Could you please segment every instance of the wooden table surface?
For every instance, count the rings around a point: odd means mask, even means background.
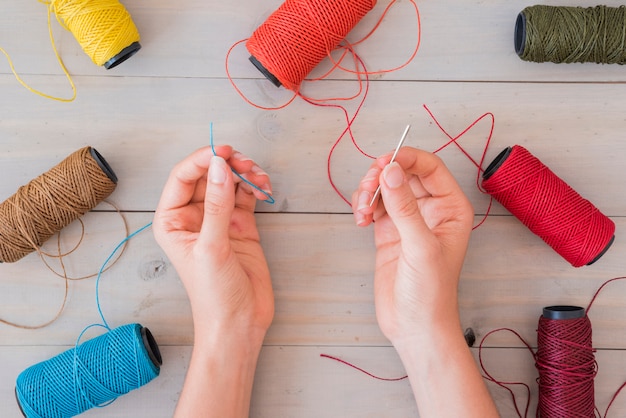
[[[209,142],[209,124],[213,121],[216,144],[228,143],[255,159],[272,176],[276,204],[257,204],[259,229],[272,274],[277,313],[262,351],[255,382],[250,416],[257,417],[398,417],[418,416],[408,381],[381,382],[319,355],[323,353],[341,357],[381,376],[396,377],[405,373],[396,353],[377,327],[373,303],[373,231],[355,227],[349,206],[331,189],[326,172],[328,152],[346,125],[338,109],[317,107],[298,99],[282,110],[268,111],[252,107],[237,94],[225,74],[225,55],[232,43],[247,37],[280,5],[280,1],[125,0],[142,37],[140,53],[111,71],[93,64],[69,32],[52,23],[58,49],[79,92],[74,103],[59,103],[30,93],[16,82],[4,57],[0,56],[0,201],[83,145],[93,145],[107,160],[121,180],[110,200],[121,208],[133,231],[151,221],[165,179],[175,162]],[[495,125],[487,162],[506,146],[522,144],[617,224],[616,240],[609,251],[594,265],[575,269],[497,203],[485,223],[473,232],[461,279],[460,300],[463,327],[473,329],[479,342],[490,329],[512,327],[535,347],[537,321],[543,306],[561,304],[586,306],[595,290],[607,279],[625,274],[623,232],[626,227],[626,195],[623,184],[626,155],[626,72],[619,65],[530,63],[520,60],[513,49],[513,29],[517,14],[530,3],[517,0],[420,1],[422,43],[416,58],[404,69],[372,78],[368,97],[352,128],[357,142],[370,155],[391,151],[407,123],[413,125],[405,144],[433,151],[448,140],[426,111],[425,104],[451,135],[457,135],[485,112],[493,112]],[[160,345],[164,362],[159,378],[102,409],[84,413],[88,417],[166,417],[172,414],[181,389],[191,351],[192,325],[186,293],[170,263],[148,230],[134,238],[118,263],[101,280],[102,309],[112,326],[138,322],[150,328]],[[20,417],[13,391],[18,373],[71,347],[83,327],[98,321],[94,279],[70,283],[68,303],[59,320],[38,331],[0,325],[0,416]],[[0,19],[0,46],[7,50],[24,81],[47,93],[67,96],[70,90],[48,40],[46,6],[35,1],[5,1]],[[63,298],[63,281],[50,272],[35,253],[15,263],[0,265],[0,318],[32,326],[52,318]],[[602,412],[625,377],[626,283],[616,282],[601,295],[590,312],[599,367],[596,383],[596,403]],[[415,45],[417,29],[410,2],[395,3],[374,37],[356,49],[371,70],[402,64]],[[86,236],[79,249],[65,260],[70,276],[95,272],[124,235],[120,216],[104,203],[84,217]],[[523,380],[532,387],[531,404],[537,403],[536,372],[531,354],[511,334],[499,333],[488,339],[483,353],[490,373],[503,380]],[[248,61],[242,45],[230,57],[231,74],[239,87],[254,101],[274,107],[289,97],[289,92],[272,86]],[[350,194],[370,163],[345,137],[333,155],[331,171],[341,193]],[[477,222],[481,221],[490,200],[476,188],[476,168],[453,146],[440,153],[473,203]],[[316,97],[338,95],[357,85],[352,74],[333,74],[332,79],[306,85],[305,93]],[[473,158],[480,158],[492,121],[485,117],[460,140]],[[348,37],[355,40],[373,26],[390,0],[382,0]],[[516,417],[508,392],[489,384],[503,417]],[[69,249],[81,234],[77,222],[64,229],[61,242]],[[626,416],[624,396],[613,405],[610,417]],[[321,73],[329,64],[324,62],[313,73]],[[584,0],[575,5],[592,6],[597,4]],[[358,102],[345,103],[351,113]],[[53,239],[44,248],[54,250]],[[549,4],[572,5],[561,0]]]

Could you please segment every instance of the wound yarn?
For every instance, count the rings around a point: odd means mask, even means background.
[[[487,168],[483,174],[482,188],[499,202],[534,233],[540,237],[575,268],[591,264],[596,261],[608,250],[614,239],[615,225],[613,221],[603,214],[590,202],[581,196],[524,147],[516,145],[502,151]]]
[[[545,418],[572,417],[591,418],[595,417],[594,379],[597,373],[597,364],[595,358],[595,351],[592,344],[592,330],[591,323],[583,308],[574,306],[551,306],[543,309],[543,314],[539,319],[537,333],[537,350],[535,356],[536,367],[539,373],[538,384],[539,389],[538,416]]]
[[[32,87],[20,77],[8,52],[0,46],[0,53],[4,54],[15,77],[22,86],[33,93],[42,97],[62,102],[72,102],[76,97],[76,87],[56,48],[51,25],[51,15],[55,14],[60,25],[72,33],[84,51],[94,63],[107,69],[113,68],[125,61],[136,53],[141,47],[139,33],[130,15],[123,5],[117,0],[38,0],[48,6],[48,27],[51,45],[58,62],[72,89],[72,96],[64,98],[47,94]]]
[[[277,86],[282,85],[289,90],[297,91],[306,76],[344,40],[346,36],[356,25],[376,4],[376,0],[287,0],[258,27],[247,41],[245,45],[252,56],[251,60],[260,71]]]
[[[29,367],[18,376],[15,390],[17,399],[24,415],[29,418],[63,418],[77,415],[89,409],[108,405],[118,397],[146,384],[159,375],[162,362],[158,346],[149,330],[136,323],[121,326],[90,340],[47,360]]]
[[[516,52],[522,60],[535,62],[578,63],[590,62],[606,64],[624,64],[626,60],[626,6],[610,7],[601,5],[589,8],[538,5],[525,8],[517,17],[514,32],[514,44]]]
[[[406,67],[415,57],[421,44],[421,20],[419,10],[415,0],[407,1],[414,9],[416,20],[416,40],[415,47],[409,57],[404,63],[390,68],[375,70],[368,70],[360,56],[356,53],[355,46],[364,42],[378,29],[387,13],[398,0],[390,1],[374,26],[365,36],[355,41],[348,41],[346,37],[365,15],[374,8],[377,0],[286,0],[266,21],[257,28],[250,38],[236,42],[228,51],[225,64],[227,77],[235,89],[244,100],[255,107],[266,110],[278,110],[286,107],[298,97],[315,106],[334,108],[340,110],[346,123],[346,127],[338,136],[329,152],[327,160],[327,174],[331,186],[338,196],[350,206],[350,202],[334,183],[331,173],[331,160],[335,149],[345,136],[349,136],[356,149],[366,157],[373,158],[358,145],[352,131],[352,125],[364,103],[369,90],[369,79],[371,75],[389,73]],[[251,101],[236,84],[230,74],[229,65],[229,55],[235,47],[244,42],[251,55],[250,60],[261,73],[277,87],[283,86],[294,92],[293,96],[284,103],[276,106],[263,106]],[[326,79],[336,69],[356,75],[358,89],[355,93],[344,97],[313,98],[301,93],[301,86],[304,81],[317,81]],[[315,78],[305,79],[309,74],[323,59],[328,57],[332,64],[331,68],[322,75]],[[352,114],[341,104],[358,98],[359,102]],[[351,61],[353,67],[348,68],[343,65],[345,59]],[[337,59],[331,54],[335,51],[339,52]]]
[[[536,353],[529,343],[516,331],[510,328],[498,328],[486,333],[480,343],[478,353],[479,363],[485,379],[496,384],[509,392],[516,415],[520,418],[526,418],[529,412],[531,392],[530,386],[524,382],[502,381],[490,374],[485,365],[482,351],[488,337],[495,333],[506,331],[516,336],[532,355],[539,375],[537,380],[539,392],[536,416],[543,418],[586,418],[607,417],[614,402],[626,386],[626,382],[622,383],[612,396],[603,414],[595,404],[594,381],[598,371],[598,367],[592,342],[592,326],[588,316],[592,306],[603,289],[612,282],[626,280],[625,275],[607,280],[597,289],[586,308],[567,305],[558,305],[545,307],[538,323],[537,332],[537,348]],[[524,409],[520,409],[513,386],[521,386],[525,388],[527,396]]]
[[[54,13],[60,24],[72,33],[84,51],[96,65],[110,69],[120,64],[132,56],[141,48],[139,33],[127,9],[117,0],[49,0],[49,12]]]
[[[518,338],[533,357],[539,376],[537,380],[539,395],[536,416],[543,418],[596,418],[594,383],[598,368],[592,343],[592,330],[591,323],[584,308],[575,306],[558,305],[545,307],[538,321],[536,352],[531,346],[518,332],[510,328],[500,328],[490,331],[482,338],[478,351],[479,363],[485,379],[508,391],[517,417],[527,418],[530,407],[531,387],[524,382],[502,381],[496,378],[487,370],[483,357],[483,350],[485,342],[492,334],[504,331],[510,332]],[[512,389],[513,386],[525,388],[527,398],[524,406],[518,405],[516,394]],[[612,402],[619,393],[620,389],[614,394]],[[609,404],[606,409],[605,418],[611,405]]]
[[[38,251],[45,241],[96,206],[110,195],[116,187],[117,178],[104,158],[93,147],[84,147],[70,155],[54,167],[18,189],[16,193],[0,204],[0,262],[15,262],[34,251]]]

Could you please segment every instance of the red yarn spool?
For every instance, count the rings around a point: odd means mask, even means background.
[[[250,60],[265,76],[277,86],[282,85],[289,90],[297,91],[307,75],[344,40],[346,36],[356,25],[376,4],[376,0],[286,0],[264,23],[260,25],[245,44],[251,55]]]
[[[615,223],[603,214],[590,202],[582,197],[525,148],[518,145],[504,149],[484,171],[482,185],[483,189],[497,200],[534,233],[540,237],[574,267],[578,267],[591,264],[596,261],[608,250],[614,239]]]
[[[592,344],[592,332],[591,323],[583,308],[572,306],[552,306],[544,308],[543,315],[539,318],[537,342],[538,346],[535,357],[538,373],[539,398],[536,415],[542,418],[595,418],[594,380],[597,372],[597,365]]]

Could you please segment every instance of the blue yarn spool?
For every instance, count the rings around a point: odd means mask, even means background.
[[[149,330],[138,324],[127,324],[111,330],[100,336],[87,341],[50,359],[32,366],[22,372],[17,379],[15,392],[22,412],[27,418],[62,418],[74,416],[94,407],[103,407],[113,402],[116,398],[144,385],[159,375],[162,360],[157,344]]]

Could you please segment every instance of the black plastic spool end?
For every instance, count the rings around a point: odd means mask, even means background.
[[[606,246],[593,260],[588,263],[587,262],[587,266],[591,265],[601,258],[608,250],[611,246],[613,243],[615,239],[615,236],[613,235]]]
[[[118,179],[114,172],[110,166],[104,158],[95,148],[91,147],[90,150],[91,155],[105,174],[116,184],[117,184]]]
[[[515,25],[514,34],[514,45],[516,53],[521,57],[523,55],[525,48],[527,30],[526,29],[526,18],[523,12],[520,12],[517,17]]]
[[[542,316],[547,319],[554,320],[564,320],[579,319],[585,317],[585,309],[581,307],[568,305],[556,305],[552,306],[544,307]]]
[[[483,174],[483,180],[487,180],[499,169],[504,162],[509,156],[512,150],[510,146],[501,151],[496,157],[487,167]]]
[[[277,87],[280,87],[282,84],[273,74],[266,69],[260,61],[253,56],[250,56],[249,59],[256,68],[270,81]]]
[[[141,48],[140,42],[134,42],[128,46],[123,49],[116,55],[105,63],[104,66],[107,69],[111,69],[117,66],[125,61],[131,57],[138,52]]]
[[[160,367],[162,364],[162,357],[157,343],[151,332],[145,327],[141,327],[141,334],[144,345],[152,362],[156,367]]]

